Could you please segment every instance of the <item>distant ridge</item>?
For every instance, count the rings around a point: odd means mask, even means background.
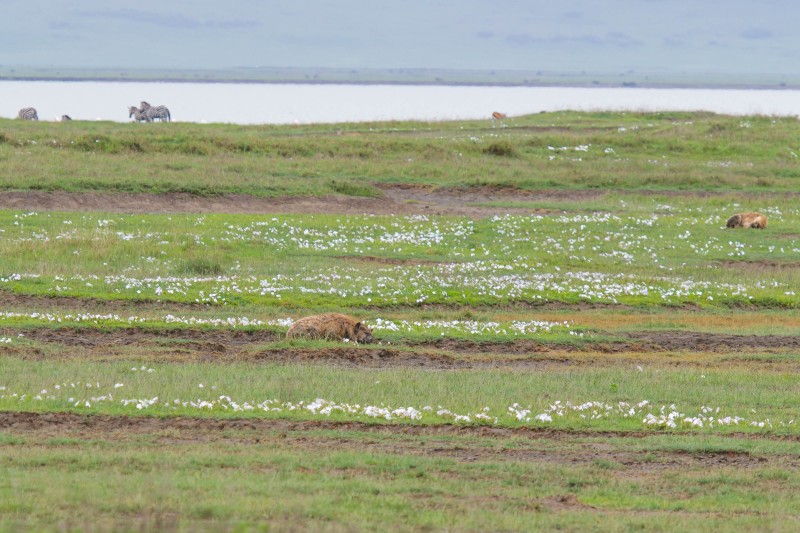
[[[679,87],[702,88],[795,89],[800,88],[800,76],[774,75],[741,75],[675,72],[654,73],[629,71],[623,73],[530,71],[520,70],[465,70],[412,68],[398,69],[357,69],[258,67],[243,67],[209,70],[171,69],[127,69],[49,68],[2,65],[0,69],[0,80],[13,81],[106,81],[133,82],[247,83],[353,84],[469,85],[508,86],[638,87],[647,88],[672,88]]]

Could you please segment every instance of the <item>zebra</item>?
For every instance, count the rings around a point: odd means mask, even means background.
[[[27,107],[29,108],[24,108],[19,111],[17,119],[28,120],[34,120],[39,121],[38,114],[36,109],[32,107]]]
[[[141,111],[152,121],[159,119],[163,122],[164,121],[171,121],[171,116],[169,111],[167,107],[162,105],[156,106],[152,106],[145,101],[140,102]]]
[[[141,122],[143,121],[148,122],[152,122],[152,119],[148,117],[146,113],[142,110],[132,105],[129,109],[129,118],[133,117],[136,122]]]
[[[145,112],[146,116],[152,121],[159,119],[163,122],[164,121],[171,121],[171,116],[169,111],[167,107],[160,105],[162,106],[152,107],[148,108]]]

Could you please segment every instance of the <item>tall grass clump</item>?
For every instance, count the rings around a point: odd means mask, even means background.
[[[380,192],[373,187],[366,183],[359,183],[352,180],[330,180],[329,185],[331,191],[342,195],[358,197],[376,197],[380,196]]]
[[[483,153],[489,155],[500,157],[517,157],[519,154],[514,145],[509,140],[496,140],[498,141],[493,141],[483,149]]]
[[[223,275],[225,271],[222,265],[217,261],[211,258],[205,257],[196,257],[186,259],[183,263],[183,270],[187,275],[206,276],[218,276]]]

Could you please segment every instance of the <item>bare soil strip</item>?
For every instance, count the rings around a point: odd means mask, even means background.
[[[800,456],[756,456],[742,451],[699,452],[667,451],[648,448],[640,452],[615,442],[616,439],[644,439],[659,435],[654,431],[602,432],[558,430],[543,428],[502,428],[479,426],[397,424],[372,424],[360,422],[275,420],[258,418],[228,419],[185,417],[138,417],[55,413],[0,412],[0,432],[32,439],[45,445],[48,438],[70,437],[91,440],[131,441],[148,435],[163,445],[225,441],[231,443],[269,448],[271,443],[310,449],[362,450],[368,452],[449,457],[464,461],[486,460],[525,461],[570,464],[592,463],[600,460],[613,461],[628,468],[649,471],[678,467],[707,468],[718,466],[745,468],[778,465],[782,468],[796,468],[800,463]],[[736,433],[719,437],[735,439],[762,439],[800,441],[800,436],[755,435]],[[514,441],[513,447],[503,445],[510,440]]]
[[[224,307],[220,305],[204,303],[146,300],[120,300],[65,296],[55,294],[46,296],[15,293],[0,288],[0,306],[17,310],[59,310],[64,312],[89,311],[96,313],[106,312],[138,314],[145,311],[167,312],[171,313],[196,311],[200,309],[210,309]],[[561,311],[565,310],[578,311],[607,309],[612,310],[633,310],[633,306],[618,304],[583,302],[572,303],[556,302],[513,302],[513,303],[484,306],[493,310],[516,309],[550,311]],[[444,263],[429,260],[388,258],[369,256],[338,256],[343,261],[374,263],[390,265],[427,265]],[[411,309],[427,311],[432,310],[472,310],[484,308],[455,304],[420,304],[405,306],[392,306],[393,310]],[[687,305],[679,308],[682,311],[700,311],[699,306]],[[387,309],[380,306],[365,306],[364,308],[378,311]]]
[[[522,191],[497,188],[482,188],[465,190],[441,189],[432,190],[426,187],[412,186],[375,185],[382,193],[382,197],[374,198],[332,195],[320,197],[287,197],[269,198],[234,194],[211,197],[204,197],[183,193],[164,194],[44,191],[0,191],[0,209],[48,211],[87,211],[121,213],[232,213],[255,214],[334,214],[357,215],[365,214],[386,215],[446,215],[479,218],[508,213],[547,213],[537,209],[479,206],[471,204],[490,202],[507,202],[544,201],[556,199],[571,200],[598,198],[606,194],[601,191]]]
[[[588,342],[584,344],[569,345],[543,343],[533,340],[521,340],[505,343],[448,339],[442,339],[424,343],[419,345],[458,352],[477,353],[529,354],[546,353],[556,351],[579,352],[620,353],[678,352],[682,351],[701,352],[735,352],[743,349],[754,350],[794,350],[800,348],[800,336],[760,335],[740,335],[679,331],[649,331],[614,334],[624,340],[604,342]]]
[[[185,346],[189,349],[202,349],[217,353],[236,351],[244,346],[250,346],[273,342],[282,339],[285,335],[263,330],[243,330],[179,329],[158,331],[158,332],[142,330],[138,328],[128,328],[105,331],[92,328],[27,328],[23,330],[11,330],[7,328],[0,328],[5,334],[17,336],[21,332],[25,339],[57,344],[66,347],[73,346],[86,348],[105,347],[110,348],[135,345],[150,346]]]
[[[717,263],[724,268],[727,268],[746,271],[764,272],[779,271],[777,272],[800,270],[800,262],[796,261],[770,261],[766,260],[758,261],[744,261],[728,260]]]
[[[502,187],[434,188],[416,184],[395,184],[373,183],[373,187],[381,193],[379,197],[359,197],[336,195],[317,197],[280,197],[274,198],[237,194],[226,194],[218,196],[199,196],[186,193],[170,193],[160,194],[113,192],[19,191],[0,191],[0,209],[48,211],[87,211],[136,214],[145,213],[315,214],[436,215],[465,216],[479,218],[505,214],[552,214],[552,210],[517,206],[522,203],[564,201],[585,201],[600,198],[607,194],[608,190],[522,190]],[[703,191],[678,191],[618,190],[618,194],[681,196],[705,198],[719,196],[726,193]],[[505,203],[516,207],[490,206],[486,203]]]
[[[79,359],[96,361],[143,360],[161,363],[210,362],[220,363],[254,362],[326,364],[354,368],[386,368],[403,367],[439,370],[477,368],[510,368],[542,370],[557,366],[582,365],[605,366],[617,365],[632,366],[638,363],[697,366],[730,365],[744,352],[760,353],[763,370],[775,366],[786,371],[800,368],[800,361],[779,357],[774,362],[764,358],[764,354],[784,354],[800,352],[800,336],[745,336],[677,331],[669,332],[629,332],[622,341],[573,345],[544,343],[528,339],[504,343],[450,339],[401,344],[346,345],[315,348],[269,346],[285,337],[282,332],[262,330],[214,329],[179,329],[155,331],[132,328],[101,330],[93,328],[0,328],[0,334],[20,340],[0,347],[0,354],[35,360]],[[702,354],[717,354],[716,360],[697,358]]]
[[[86,312],[98,314],[112,314],[126,313],[130,316],[137,315],[144,311],[151,311],[168,313],[185,312],[195,312],[200,309],[206,309],[213,306],[197,303],[168,302],[147,300],[118,300],[90,298],[80,298],[65,296],[41,296],[15,293],[0,289],[0,307],[17,311],[50,311],[57,310],[65,312]]]

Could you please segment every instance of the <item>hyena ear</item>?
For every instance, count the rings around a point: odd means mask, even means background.
[[[354,330],[356,333],[362,328],[363,324],[362,322],[355,323]]]

